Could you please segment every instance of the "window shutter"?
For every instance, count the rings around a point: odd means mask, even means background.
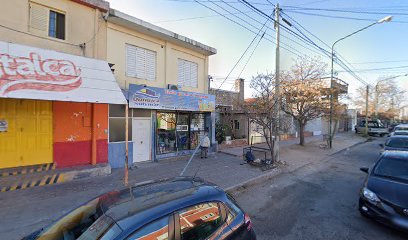
[[[178,86],[184,86],[185,75],[184,71],[184,67],[185,63],[182,59],[178,59]]]
[[[198,64],[196,63],[191,63],[191,79],[190,77],[191,81],[191,87],[193,87],[197,88],[198,86]]]
[[[130,77],[136,77],[136,59],[137,51],[136,47],[135,47],[128,45],[126,47],[126,75]]]
[[[127,45],[126,55],[127,67],[127,76],[132,77],[153,81],[156,79],[156,56],[157,56],[156,52],[141,48],[129,45]]]
[[[156,78],[156,52],[152,51],[146,50],[146,79],[152,81],[154,81]]]
[[[40,5],[31,3],[30,6],[30,28],[39,31],[46,33],[47,33],[48,19],[49,10],[45,7],[41,6]]]

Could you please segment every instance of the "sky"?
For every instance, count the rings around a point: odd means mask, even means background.
[[[318,56],[328,64],[327,72],[329,77],[330,69],[330,58],[322,53],[322,51],[306,43],[290,33],[304,34],[320,47],[329,51],[332,44],[337,40],[384,17],[392,15],[394,19],[388,23],[377,24],[342,41],[335,45],[335,51],[359,77],[361,81],[344,71],[341,67],[335,66],[336,76],[349,83],[349,92],[352,97],[357,87],[365,86],[363,82],[372,83],[380,77],[389,77],[408,74],[408,1],[400,0],[285,0],[278,1],[270,0],[246,0],[264,13],[273,16],[273,5],[279,4],[284,18],[290,22],[292,26],[282,23],[286,28],[281,27],[281,57],[280,66],[281,70],[288,70],[293,65],[293,61],[301,55]],[[217,49],[217,54],[210,57],[209,73],[213,78],[212,87],[232,90],[234,81],[238,76],[246,79],[246,88],[245,97],[251,97],[249,86],[250,79],[258,73],[275,72],[275,31],[271,22],[238,0],[198,0],[201,4],[193,0],[109,0],[111,7],[146,21],[180,34]],[[401,87],[408,91],[408,77],[402,76],[395,79]],[[259,40],[264,31],[264,37]]]

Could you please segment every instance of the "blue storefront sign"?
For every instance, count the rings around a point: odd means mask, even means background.
[[[190,92],[166,89],[142,85],[130,84],[129,91],[129,107],[132,108],[157,109],[189,111],[206,112],[211,112],[215,110],[215,96],[213,95]]]

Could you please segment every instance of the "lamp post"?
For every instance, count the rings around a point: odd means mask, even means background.
[[[330,110],[329,131],[329,147],[332,148],[332,129],[333,109],[333,88],[334,62],[334,46],[339,42],[366,29],[373,26],[377,24],[380,24],[385,22],[389,22],[392,20],[392,16],[387,16],[369,25],[343,37],[334,42],[331,48],[331,71],[330,92]],[[366,129],[367,131],[368,124],[366,120]]]

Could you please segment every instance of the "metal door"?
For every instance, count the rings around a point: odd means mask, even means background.
[[[132,130],[133,152],[133,163],[137,162],[141,162],[150,160],[151,152],[151,119],[149,118],[133,118],[132,121]]]
[[[15,167],[48,163],[52,163],[52,101],[47,101],[8,99],[0,99],[0,119],[7,127],[0,131],[0,168],[6,168]]]

